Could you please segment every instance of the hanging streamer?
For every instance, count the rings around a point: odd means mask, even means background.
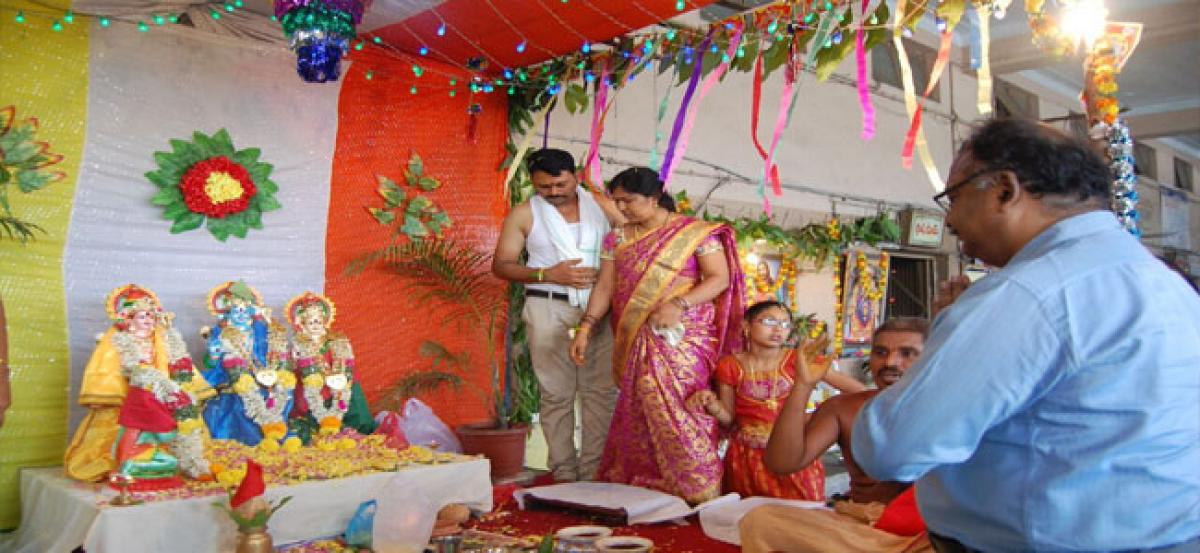
[[[666,171],[663,180],[666,191],[672,171],[682,157],[687,148],[692,128],[695,122],[699,104],[711,89],[722,77],[734,58],[743,32],[743,25],[739,22],[736,27],[734,34],[725,53],[724,60],[707,77],[694,104],[690,108],[677,145],[671,157],[667,158],[670,169]]]
[[[866,32],[860,23],[856,38],[857,87],[862,113],[863,126],[862,135],[863,140],[872,140],[875,134],[875,111],[871,101],[871,97],[867,79],[867,66],[865,42]],[[868,6],[864,1],[862,15],[865,15]]]
[[[594,173],[585,170],[584,177],[584,182],[595,191],[603,191],[603,185],[602,177],[599,167],[598,149],[603,135],[604,127],[609,111],[615,103],[616,97],[642,68],[652,59],[648,56],[639,60],[625,75],[621,83],[614,85],[610,90],[605,86],[603,101],[598,96],[597,101],[603,104],[598,120],[594,120],[592,142],[589,146],[589,152],[586,158],[593,163]],[[605,82],[610,73],[607,64],[601,82]]]
[[[547,110],[544,115],[543,138],[542,148],[544,149],[548,147],[548,137],[550,125],[550,121],[552,110]]]
[[[659,172],[659,177],[665,184],[671,171],[675,152],[688,110],[702,73],[703,58],[707,53],[713,38],[713,32],[712,29],[702,42],[698,51],[698,57],[695,61],[696,66],[691,76],[673,125],[672,133],[665,153],[663,166]]]
[[[776,170],[773,186],[778,197],[782,195],[781,185],[778,181],[777,168],[773,160],[778,145],[784,131],[790,123],[798,95],[798,78],[799,68],[796,62],[790,60],[785,70],[785,84],[781,94],[778,113],[768,153],[767,164]],[[771,213],[771,205],[763,193],[764,209],[769,216]]]
[[[507,172],[504,182],[504,197],[508,198],[510,194],[509,187],[510,183],[521,166],[525,154],[535,133],[530,132],[525,135],[516,151]],[[544,116],[556,102],[558,95],[563,93],[564,87],[560,87],[555,95],[546,102],[534,118],[535,120],[540,117]]]
[[[776,196],[781,196],[782,192],[778,174],[778,168],[772,163],[767,151],[761,144],[758,135],[763,66],[761,49],[756,59],[754,67],[752,94],[751,131],[753,144],[764,163],[764,178],[759,181],[760,195],[765,195],[763,188],[763,180],[770,181]],[[783,95],[787,96],[786,88]]]
[[[948,28],[942,35],[941,42],[935,63],[921,101],[916,107],[916,110],[912,117],[912,122],[906,138],[902,155],[905,168],[910,168],[912,164],[913,150],[915,144],[918,148],[922,163],[931,177],[931,182],[936,190],[940,191],[944,186],[938,174],[924,138],[924,134],[921,130],[923,107],[932,91],[937,85],[941,75],[948,62],[953,35],[952,29]],[[920,144],[916,144],[918,132],[920,136]]]
[[[912,70],[902,40],[902,26],[907,0],[900,0],[897,4],[893,22],[893,43],[896,49],[901,68],[901,73],[906,109],[909,117],[917,117],[918,109],[912,77]],[[940,192],[944,185],[928,151],[928,146],[923,133],[918,124],[909,130],[910,136],[915,136],[916,147],[921,153],[922,161],[928,177],[934,189]],[[902,154],[902,165],[907,169],[911,168],[912,162],[912,152],[906,139],[905,151],[907,155]],[[939,63],[935,64],[934,73],[940,73],[941,53],[939,49]],[[931,74],[931,85],[936,84],[936,80],[933,80]]]
[[[865,42],[866,38],[866,29],[868,15],[876,10],[881,0],[863,0],[861,11],[855,16],[854,24],[858,29],[856,40],[857,87],[861,106],[863,113],[863,124],[862,139],[871,141],[875,134],[875,110],[872,104],[867,75],[867,63]]]
[[[603,118],[602,114],[606,114],[609,85],[608,81],[611,74],[611,57],[605,64],[598,85],[598,90],[593,105],[593,115],[588,154],[585,160],[585,182],[592,184],[602,182],[599,164],[598,150],[603,127]]]
[[[843,16],[849,8],[848,4],[838,5],[834,10],[826,11],[821,17],[810,41],[805,61],[806,67],[815,67],[817,62],[817,56],[839,25]]]
[[[992,75],[990,69],[990,33],[989,29],[990,15],[990,8],[983,3],[975,4],[976,13],[978,17],[979,64],[977,68],[977,105],[980,115],[989,115],[992,111]]]

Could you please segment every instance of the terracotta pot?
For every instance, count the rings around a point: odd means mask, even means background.
[[[529,431],[529,425],[515,425],[508,428],[496,428],[494,423],[476,423],[459,426],[456,430],[465,454],[482,454],[490,460],[491,468],[491,475],[494,480],[515,475],[523,471],[527,435]]]
[[[237,538],[236,553],[274,553],[272,537],[267,531],[266,527],[260,527],[239,532]]]

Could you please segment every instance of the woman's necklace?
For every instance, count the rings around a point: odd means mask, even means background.
[[[640,223],[634,224],[637,234],[637,238],[639,239],[664,226],[671,219],[671,212],[667,211],[661,222],[649,227],[645,227]]]
[[[776,353],[769,362],[771,365],[769,383],[764,386],[767,396],[763,401],[768,408],[773,411],[777,409],[779,405],[779,380],[781,372],[782,361]],[[751,369],[756,376],[767,371],[761,369],[760,364],[753,354],[747,352],[747,359],[750,363]]]

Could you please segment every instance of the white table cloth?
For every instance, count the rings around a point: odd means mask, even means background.
[[[157,501],[136,506],[114,507],[106,503],[117,493],[104,485],[82,483],[67,478],[61,467],[23,470],[21,474],[22,523],[9,543],[18,553],[69,553],[81,544],[88,553],[159,553],[164,551],[206,553],[233,551],[237,528],[224,512],[212,504],[225,498],[220,495]],[[489,461],[483,458],[436,465],[412,465],[398,471],[268,488],[264,496],[273,503],[288,495],[294,498],[271,518],[268,526],[276,545],[342,534],[360,504],[376,498],[382,508],[387,501],[403,502],[405,497],[379,497],[384,490],[409,490],[445,504],[462,503],[476,511],[490,511],[493,503]]]

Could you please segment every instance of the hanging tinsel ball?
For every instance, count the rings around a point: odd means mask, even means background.
[[[340,74],[340,59],[348,53],[350,41],[357,36],[355,26],[360,23],[368,1],[360,0],[275,0],[275,13],[292,48],[297,54],[297,72],[305,82],[324,82],[336,80]]]
[[[297,72],[305,82],[323,83],[329,81],[336,81],[340,75],[340,59],[345,52],[346,44],[345,39],[332,39],[328,37],[310,39],[306,41],[296,48],[297,60]]]

